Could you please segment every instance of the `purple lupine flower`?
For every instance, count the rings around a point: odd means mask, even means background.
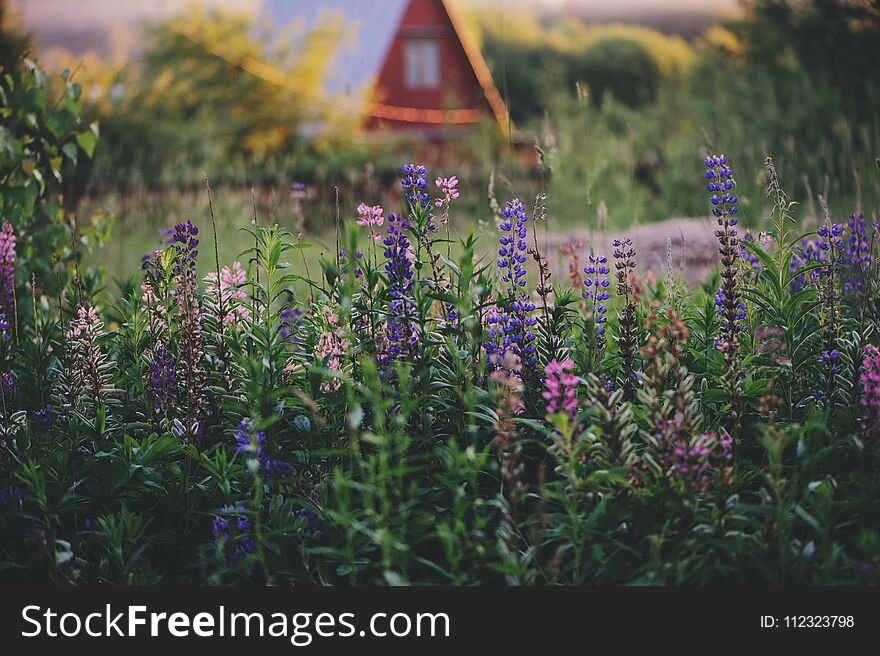
[[[384,254],[386,259],[385,272],[387,277],[389,301],[386,334],[386,343],[379,358],[380,365],[385,366],[405,353],[411,353],[412,347],[417,340],[417,333],[413,324],[414,314],[414,304],[412,298],[414,270],[411,259],[412,254],[411,245],[407,235],[409,224],[403,216],[390,212],[387,218],[386,236],[383,242],[385,246]]]
[[[6,318],[9,327],[15,323],[15,282],[14,278],[16,251],[16,237],[12,226],[6,221],[0,229],[0,311]]]
[[[189,221],[175,225],[171,243],[175,251],[173,270],[175,281],[174,295],[178,305],[179,339],[179,357],[177,378],[187,400],[186,407],[187,414],[184,426],[186,439],[197,440],[201,438],[204,427],[200,419],[203,389],[205,382],[205,372],[202,360],[204,356],[201,333],[202,312],[198,296],[198,282],[196,274],[199,241],[198,237],[199,229]]]
[[[734,190],[735,184],[732,175],[732,170],[728,165],[726,155],[710,155],[703,161],[707,169],[703,177],[707,180],[707,190],[713,194],[710,199],[713,208],[712,212],[715,217],[723,219],[736,214],[737,210],[735,206],[738,199],[730,192]],[[736,225],[735,221],[732,225]]]
[[[153,409],[157,412],[162,412],[171,407],[177,396],[177,375],[176,366],[172,353],[160,342],[153,350],[148,377],[148,392],[153,404]]]
[[[834,223],[821,226],[817,229],[817,234],[820,238],[817,245],[823,251],[829,256],[826,267],[823,267],[823,273],[830,273],[831,268],[837,269],[843,261],[844,255],[844,242],[841,236],[844,232],[843,227],[839,224]]]
[[[609,276],[610,272],[607,257],[589,255],[589,264],[582,269],[586,275],[583,283],[586,288],[582,293],[582,297],[589,301],[589,308],[592,314],[595,327],[595,339],[594,343],[596,350],[600,352],[604,349],[606,341],[605,335],[606,331],[605,327],[607,310],[605,303],[610,297],[607,290],[610,285]]]
[[[714,298],[716,307],[722,326],[723,331],[726,325],[726,297],[724,293],[723,288],[719,287]],[[747,309],[745,303],[739,298],[736,303],[736,312],[735,317],[738,322],[744,322],[747,318]],[[741,333],[747,331],[748,327],[745,325],[739,325],[738,329]]]
[[[829,223],[818,228],[817,234],[819,238],[817,245],[824,254],[824,265],[817,270],[822,280],[820,295],[820,320],[823,349],[820,355],[820,360],[827,368],[826,379],[827,387],[826,392],[830,395],[833,387],[834,375],[839,369],[840,352],[837,347],[838,335],[838,317],[836,279],[844,257],[843,227],[838,224]]]
[[[198,256],[199,238],[198,240],[199,229],[190,220],[185,223],[179,223],[175,225],[174,232],[169,241],[174,247],[176,252],[176,257],[173,271],[176,276],[191,278],[190,286],[194,287],[196,283],[196,265]]]
[[[19,507],[23,499],[23,495],[19,487],[12,485],[11,484],[8,488],[0,489],[0,508],[11,510],[17,507]]]
[[[418,206],[423,210],[428,208],[431,202],[430,196],[427,192],[428,185],[425,166],[420,165],[408,164],[402,167],[403,177],[401,181],[401,185],[404,191],[404,195],[410,206],[414,209]]]
[[[0,313],[0,361],[4,362],[9,360],[12,354],[12,350],[13,330],[10,322],[4,313]]]
[[[842,286],[845,293],[855,294],[864,291],[865,277],[872,269],[871,241],[868,235],[866,224],[863,214],[854,214],[849,215],[847,226],[847,236],[843,245],[842,261],[844,272]]]
[[[292,294],[289,294],[285,305],[282,309],[279,314],[281,322],[280,333],[282,340],[294,343],[299,343],[300,339],[298,335],[304,313],[302,308],[293,305],[294,300]]]
[[[265,451],[266,436],[264,432],[256,430],[252,422],[242,419],[235,434],[236,446],[236,452],[245,457],[248,470],[251,474],[259,473],[264,479],[268,479],[275,475],[280,475],[290,472],[287,464],[270,458]]]
[[[33,431],[40,431],[45,432],[51,430],[53,423],[53,418],[49,408],[44,408],[37,410],[33,410],[29,413],[30,415],[31,427]]]
[[[681,441],[673,446],[670,460],[672,476],[682,482],[688,491],[706,491],[710,486],[715,475],[719,473],[724,481],[729,483],[733,464],[733,439],[726,434],[707,433],[695,436],[688,441]]]
[[[4,397],[12,392],[18,386],[18,381],[10,371],[3,371],[0,375],[0,392]]]
[[[250,520],[239,513],[238,509],[232,506],[224,506],[221,510],[222,514],[214,517],[211,532],[220,552],[217,556],[220,560],[229,564],[235,564],[256,551],[256,543],[250,535],[252,528]]]
[[[712,214],[716,217],[719,229],[714,233],[719,240],[719,252],[721,256],[721,285],[715,300],[721,319],[721,347],[731,350],[731,356],[738,348],[737,334],[742,330],[741,323],[746,319],[745,306],[741,299],[738,277],[739,267],[739,247],[736,228],[737,198],[732,192],[736,190],[732,169],[728,164],[727,157],[723,155],[709,155],[704,161],[706,168],[704,177],[707,181],[707,189],[711,194]]]
[[[614,239],[611,244],[614,248],[613,255],[615,261],[616,293],[624,298],[625,306],[618,318],[618,352],[621,360],[623,380],[622,385],[626,399],[630,400],[634,398],[638,375],[635,369],[635,360],[638,338],[638,325],[637,308],[633,284],[635,273],[635,262],[636,252],[630,237],[620,239]]]
[[[517,199],[508,202],[501,216],[502,220],[499,226],[501,233],[497,264],[499,287],[498,311],[486,319],[490,325],[487,334],[489,341],[484,345],[487,355],[489,370],[493,371],[497,362],[501,362],[508,351],[517,357],[523,369],[534,367],[536,360],[535,334],[531,329],[538,321],[532,316],[535,306],[525,288],[527,281],[527,271],[525,267],[527,248],[527,230],[525,225],[528,220],[524,205]]]
[[[815,241],[804,239],[792,251],[792,256],[789,267],[789,272],[793,273],[806,266],[812,264],[824,262],[824,254],[817,246]],[[801,273],[792,280],[789,286],[791,293],[795,293],[803,289],[807,283],[816,284],[820,276],[818,269],[814,269],[806,273]]]

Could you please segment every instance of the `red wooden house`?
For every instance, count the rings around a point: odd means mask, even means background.
[[[307,27],[322,18],[340,17],[355,36],[354,43],[341,43],[331,87],[348,95],[364,116],[363,131],[375,138],[410,134],[435,141],[445,141],[488,119],[495,122],[502,133],[510,128],[506,108],[493,82],[491,74],[479,50],[469,39],[453,9],[443,0],[269,0],[263,8],[279,26],[295,21],[304,22]]]

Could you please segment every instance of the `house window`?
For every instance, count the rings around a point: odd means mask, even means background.
[[[439,43],[435,40],[425,39],[412,39],[405,42],[405,60],[404,64],[405,74],[405,83],[408,88],[434,88],[439,86],[440,78]]]

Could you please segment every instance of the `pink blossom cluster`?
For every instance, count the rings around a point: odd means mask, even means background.
[[[15,320],[14,278],[16,251],[16,237],[12,226],[6,221],[0,229],[0,311],[6,318],[8,323],[12,324]]]
[[[243,301],[247,298],[247,294],[242,288],[246,280],[246,271],[242,269],[240,262],[235,261],[231,268],[225,265],[220,271],[220,292],[223,304],[224,324],[237,324],[248,319],[251,313]],[[205,276],[206,290],[207,297],[217,299],[217,272],[211,272]]]
[[[362,202],[357,209],[358,214],[357,223],[362,226],[373,226],[378,227],[384,224],[384,220],[383,214],[385,210],[379,205],[375,205],[369,206]]]
[[[709,488],[716,473],[720,475],[723,481],[730,483],[733,463],[733,440],[728,434],[705,433],[696,436],[688,441],[682,439],[674,444],[671,456],[671,474],[683,483],[689,491],[705,491]]]
[[[78,340],[82,338],[91,340],[100,333],[103,326],[97,314],[96,308],[93,305],[87,308],[81,305],[77,305],[77,317],[70,322],[66,337],[68,341]]]
[[[561,361],[552,361],[546,365],[545,370],[546,378],[544,383],[546,388],[542,395],[544,399],[548,401],[546,412],[548,416],[561,412],[566,413],[573,422],[577,415],[577,390],[578,378],[572,372],[575,364],[571,358]]]
[[[368,205],[362,202],[357,209],[358,214],[357,223],[360,226],[372,228],[382,226],[384,222],[383,209],[380,205]],[[378,231],[374,232],[371,229],[372,237],[377,240],[381,238],[381,234]]]
[[[864,350],[864,358],[862,364],[862,371],[860,375],[860,381],[863,387],[861,403],[864,410],[865,424],[870,430],[874,430],[880,418],[880,349],[873,345],[867,345]]]
[[[460,194],[457,188],[458,183],[458,179],[455,175],[449,178],[438,177],[435,182],[436,185],[444,196],[435,199],[435,206],[439,208],[445,204],[447,205],[453,200],[458,198]]]
[[[345,337],[337,316],[328,306],[322,309],[328,328],[320,335],[315,353],[316,359],[327,367],[332,374],[339,374],[342,370],[342,358],[348,350],[349,342]],[[321,384],[322,391],[326,392],[338,390],[342,384],[342,380],[335,376],[328,381]]]

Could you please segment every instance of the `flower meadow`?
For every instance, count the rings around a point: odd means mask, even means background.
[[[163,233],[161,246],[143,257],[140,282],[117,295],[85,287],[75,269],[56,300],[43,296],[9,222],[0,229],[0,327],[2,338],[0,441],[0,578],[8,582],[148,585],[162,583],[353,584],[871,584],[880,580],[880,321],[877,225],[858,213],[841,219],[823,202],[825,222],[812,231],[800,227],[770,157],[765,163],[772,214],[756,235],[738,225],[735,164],[714,153],[694,166],[694,186],[717,224],[718,270],[707,282],[690,290],[671,274],[661,281],[640,271],[636,246],[625,234],[596,243],[585,258],[576,239],[556,253],[543,252],[535,224],[549,220],[552,198],[494,200],[496,235],[457,234],[452,228],[460,182],[409,163],[401,171],[399,207],[383,207],[366,198],[352,218],[340,217],[335,247],[314,277],[298,266],[307,243],[257,218],[245,229],[252,244],[235,262],[221,263],[213,228],[184,219]],[[554,278],[549,260],[566,258],[567,276]],[[199,280],[196,265],[207,257],[213,273]]]

